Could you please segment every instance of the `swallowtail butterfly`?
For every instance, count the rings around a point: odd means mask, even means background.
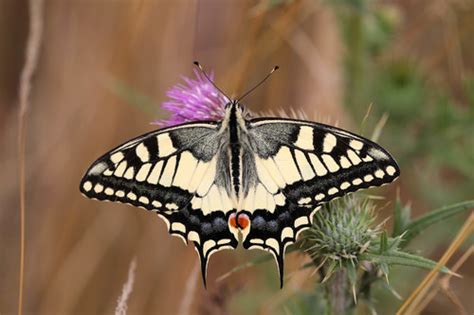
[[[281,118],[248,118],[242,105],[233,99],[225,107],[225,117],[220,121],[202,121],[187,123],[154,131],[130,140],[107,153],[94,162],[87,171],[80,184],[80,191],[89,198],[121,202],[156,212],[166,223],[170,233],[193,243],[200,258],[203,281],[205,287],[208,261],[211,255],[223,249],[236,249],[240,233],[244,249],[258,249],[270,252],[274,257],[278,266],[281,286],[283,286],[284,256],[287,246],[295,242],[300,232],[311,226],[314,213],[321,208],[322,204],[351,192],[392,182],[401,174],[397,163],[386,150],[374,142],[347,131],[327,125],[307,121]]]

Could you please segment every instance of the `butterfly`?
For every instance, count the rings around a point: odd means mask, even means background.
[[[399,176],[400,170],[396,162],[386,150],[372,141],[342,129],[314,122],[284,118],[251,118],[246,113],[246,108],[236,100],[230,100],[225,107],[225,115],[221,121],[196,121],[153,131],[126,142],[103,155],[90,166],[80,183],[80,191],[88,198],[126,203],[155,212],[166,222],[169,233],[183,239],[185,243],[192,242],[200,258],[202,277],[205,287],[208,261],[212,254],[224,249],[236,249],[240,237],[244,249],[258,249],[270,252],[275,259],[279,272],[281,288],[283,284],[285,251],[288,245],[293,244],[301,232],[312,225],[313,216],[323,204],[349,193],[359,190],[392,182]]]

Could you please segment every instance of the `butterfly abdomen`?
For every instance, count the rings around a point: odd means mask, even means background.
[[[231,171],[232,183],[235,195],[238,197],[239,196],[241,171],[241,145],[239,139],[239,134],[237,120],[236,107],[232,106],[229,119],[229,136],[230,152],[230,156],[231,164],[230,162]]]

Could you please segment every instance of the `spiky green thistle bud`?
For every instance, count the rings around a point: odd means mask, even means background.
[[[372,241],[376,239],[380,233],[380,226],[374,226],[374,206],[367,198],[361,199],[354,197],[346,197],[328,204],[315,214],[313,225],[306,233],[304,238],[303,247],[313,260],[318,261],[338,261],[342,263],[347,260],[353,264],[356,262],[359,255],[367,251]]]

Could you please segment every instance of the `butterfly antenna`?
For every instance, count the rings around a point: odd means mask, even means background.
[[[193,63],[200,71],[209,82],[223,95],[227,98],[230,103],[231,99],[231,98],[218,87],[210,78],[204,70],[200,63],[198,61],[194,61]]]
[[[275,71],[279,69],[279,66],[274,66],[272,70],[258,83],[252,88],[243,95],[237,99],[237,103],[238,102],[254,91],[257,88],[265,82]]]

